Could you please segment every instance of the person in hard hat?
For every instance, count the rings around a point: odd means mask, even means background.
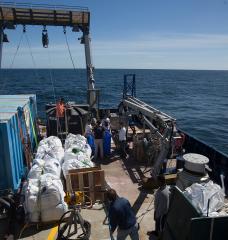
[[[56,107],[56,114],[57,122],[57,126],[58,132],[60,129],[60,132],[63,132],[64,126],[64,122],[65,122],[64,120],[66,108],[65,105],[64,98],[59,98],[61,99],[57,102]]]
[[[139,240],[139,236],[138,232],[139,228],[139,224],[137,223],[135,214],[128,200],[122,197],[119,197],[114,189],[109,189],[107,192],[107,199],[108,199],[110,203],[109,208],[109,212],[108,214],[111,233],[112,235],[116,229],[117,227],[117,240],[124,240],[127,238],[128,234],[132,240]]]

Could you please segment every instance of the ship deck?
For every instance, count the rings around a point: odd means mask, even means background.
[[[105,158],[102,162],[98,162],[105,171],[105,178],[108,185],[116,190],[119,196],[123,196],[129,200],[136,214],[138,223],[140,223],[139,235],[141,240],[148,239],[157,239],[152,236],[147,236],[147,231],[154,230],[153,210],[154,204],[153,202],[154,198],[153,192],[149,192],[140,188],[140,183],[144,174],[148,174],[147,168],[143,164],[141,165],[132,158],[131,155],[126,159],[123,160],[119,155],[114,144],[112,144],[112,152],[110,158]],[[82,209],[81,214],[83,218],[91,223],[91,235],[90,239],[95,240],[101,240],[110,239],[109,227],[106,219],[106,211],[102,204],[97,204],[91,209]],[[42,224],[40,225],[29,225],[19,232],[21,236],[17,239],[30,240],[45,240],[43,239],[54,240],[57,236],[58,228],[56,224]],[[116,236],[115,232],[114,236]]]

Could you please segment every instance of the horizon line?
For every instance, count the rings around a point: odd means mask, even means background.
[[[228,71],[228,69],[192,69],[178,68],[180,69],[172,68],[106,68],[108,67],[102,68],[101,67],[97,68],[95,66],[95,70],[163,70],[168,71],[166,70],[185,71]],[[51,70],[49,69],[54,70],[86,70],[86,68],[75,68],[77,69],[71,68],[0,68],[0,72],[2,70]]]

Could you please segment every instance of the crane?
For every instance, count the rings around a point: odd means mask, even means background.
[[[173,133],[175,128],[176,119],[161,111],[136,98],[135,79],[135,74],[129,74],[124,76],[124,84],[123,99],[119,106],[119,112],[126,116],[131,116],[135,115],[139,117],[144,126],[150,129],[150,135],[156,137],[160,144],[160,150],[158,155],[153,163],[151,171],[151,175],[156,178],[157,175],[159,175],[163,162],[167,157],[171,146]],[[132,82],[128,81],[128,77],[132,77]],[[130,94],[127,93],[130,92]]]

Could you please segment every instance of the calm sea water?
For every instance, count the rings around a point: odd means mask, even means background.
[[[129,70],[97,69],[95,73],[96,87],[101,89],[101,107],[116,107],[121,99],[123,86],[123,75],[129,73],[136,73],[137,97],[159,109],[169,114],[177,119],[178,126],[192,135],[209,144],[215,148],[227,154],[228,154],[228,71],[204,71],[182,70]],[[21,70],[0,70],[0,94],[17,94],[36,93],[38,106],[39,115],[44,118],[44,104],[50,102],[54,102],[56,98],[63,96],[67,100],[75,101],[81,103],[86,102],[86,88],[87,86],[85,70],[65,70],[61,69],[55,70],[35,70],[29,69]]]

